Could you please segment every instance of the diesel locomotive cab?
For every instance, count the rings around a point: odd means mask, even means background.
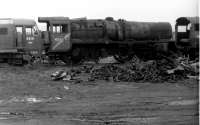
[[[18,48],[20,48],[24,49],[24,51],[32,55],[33,56],[37,57],[41,56],[43,47],[42,39],[41,38],[41,34],[37,26],[35,21],[34,20],[22,19],[17,19],[13,20],[13,21],[16,28],[17,36],[17,42]]]
[[[43,50],[43,45],[40,33],[34,20],[26,19],[19,19],[3,18],[5,19],[0,19],[0,60],[5,61],[11,64],[22,64],[29,58],[26,58],[32,56],[37,57],[41,56],[42,48]]]

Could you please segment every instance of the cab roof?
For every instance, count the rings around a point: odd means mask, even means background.
[[[190,23],[195,24],[199,24],[199,17],[181,17],[177,19],[176,22],[176,23],[185,25],[186,23],[186,25]]]
[[[38,17],[38,22],[51,23],[49,22],[54,23],[59,23],[57,24],[62,23],[68,23],[69,22],[69,18],[67,17]]]
[[[30,19],[19,19],[5,18],[1,18],[0,20],[0,24],[12,24],[18,26],[35,26],[36,24],[36,22],[34,20]]]

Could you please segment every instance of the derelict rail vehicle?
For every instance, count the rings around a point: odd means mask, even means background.
[[[168,52],[168,44],[172,42],[172,28],[170,23],[164,22],[133,22],[122,20],[115,20],[111,17],[104,19],[94,19],[88,20],[84,18],[76,19],[70,19],[66,17],[39,17],[37,22],[46,23],[47,29],[41,33],[38,29],[35,21],[31,20],[0,19],[0,60],[9,62],[11,64],[23,64],[25,59],[26,61],[30,56],[41,57],[44,53],[49,56],[50,60],[62,59],[65,63],[71,60],[78,62],[82,59],[98,59],[96,58],[112,55],[119,61],[125,61],[131,58],[135,54],[141,53],[145,55],[153,50],[163,51]],[[186,39],[189,33],[182,33],[182,36],[177,30],[176,34],[182,38]],[[146,48],[150,48],[150,51],[146,50]],[[182,41],[182,39],[177,40]],[[196,37],[196,35],[192,35]]]
[[[79,61],[83,58],[91,58],[95,59],[101,56],[113,55],[117,60],[122,61],[129,59],[133,54],[133,50],[137,49],[136,45],[142,43],[148,44],[155,43],[160,45],[160,43],[167,43],[172,36],[172,31],[170,23],[152,23],[134,22],[130,22],[122,20],[116,21],[112,19],[114,18],[109,17],[104,20],[92,20],[80,19],[70,20],[67,18],[39,17],[38,20],[40,22],[47,23],[47,30],[44,34],[46,49],[52,59],[58,57],[62,59],[63,61],[67,61],[69,56],[74,61]]]

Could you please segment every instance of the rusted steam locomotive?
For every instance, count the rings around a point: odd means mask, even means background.
[[[45,40],[45,49],[49,56],[53,59],[59,58],[66,62],[70,57],[74,61],[79,61],[84,58],[95,59],[101,56],[104,57],[104,56],[113,55],[119,61],[124,61],[129,59],[136,53],[138,49],[151,48],[155,49],[155,45],[163,49],[159,50],[166,50],[166,45],[172,37],[172,29],[170,24],[165,22],[152,23],[138,22],[131,22],[123,20],[113,20],[113,18],[109,17],[104,20],[98,19],[94,20],[80,19],[70,19],[63,17],[39,17],[37,22],[42,22],[47,24],[47,31],[43,32],[43,37]],[[145,49],[139,52],[145,54],[149,53]]]
[[[169,22],[133,22],[122,20],[115,20],[109,16],[105,19],[93,19],[87,20],[86,18],[72,19],[65,17],[39,17],[37,22],[46,23],[46,31],[40,32],[34,20],[16,19],[0,19],[0,60],[12,64],[22,64],[30,59],[30,57],[40,57],[43,55],[47,55],[53,63],[54,60],[60,59],[67,63],[70,60],[78,62],[82,59],[98,59],[99,57],[103,57],[113,55],[117,60],[122,62],[130,59],[134,54],[148,57],[155,56],[157,51],[167,52],[170,43],[175,43],[175,49],[182,47],[189,48],[192,46],[199,49],[197,45],[199,36],[198,21],[188,21],[188,18],[183,18],[177,19],[175,30],[175,40],[172,39],[172,28]],[[183,32],[178,30],[183,26],[187,27],[185,32]]]

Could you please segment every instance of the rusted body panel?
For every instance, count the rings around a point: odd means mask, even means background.
[[[100,39],[104,37],[104,31],[103,22],[102,21],[90,20],[92,21],[84,20],[72,20],[70,21],[71,27],[71,39]],[[101,26],[98,26],[97,23],[101,24]]]
[[[71,20],[71,39],[93,39],[106,38],[109,40],[119,41],[132,40],[151,40],[166,39],[170,39],[172,36],[172,29],[170,24],[162,22],[162,23],[141,22],[132,22],[124,21],[104,20],[83,20],[75,21]]]
[[[159,23],[143,22],[126,22],[125,25],[125,30],[124,28],[125,34],[125,39],[129,39],[144,40],[155,40],[166,39],[170,39],[172,35],[172,29],[170,24],[168,23],[163,23],[165,22]]]

